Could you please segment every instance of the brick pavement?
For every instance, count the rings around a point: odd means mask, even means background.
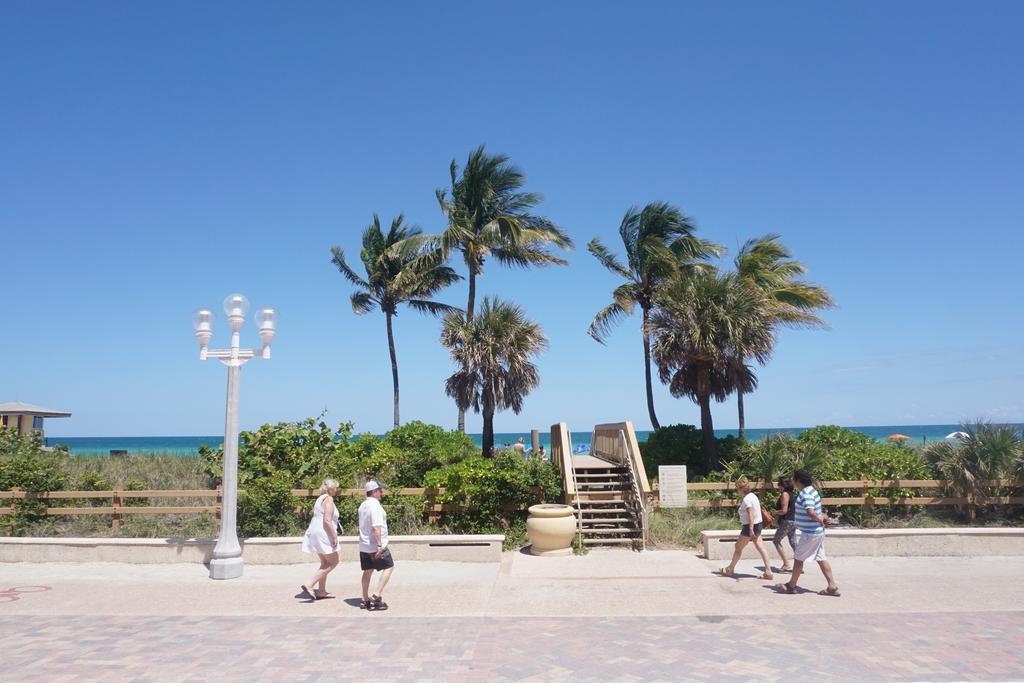
[[[811,676],[829,681],[1023,680],[1024,613],[1009,611],[978,614],[922,613],[880,616],[863,614],[742,617],[476,618],[381,618],[372,613],[359,620],[316,617],[114,617],[0,616],[3,681],[119,680],[158,681],[253,680],[289,681],[343,679],[476,681],[561,680],[675,681],[684,680],[777,680]]]
[[[746,566],[737,580],[712,575],[715,565],[685,552],[634,553],[622,551],[567,558],[539,558],[507,553],[501,565],[403,562],[387,592],[392,610],[374,615],[356,608],[357,568],[345,565],[332,585],[340,599],[311,603],[296,596],[297,585],[308,578],[310,566],[248,566],[242,579],[211,582],[202,565],[0,564],[0,681],[73,680],[301,680],[339,678],[390,680],[780,680],[810,672],[825,680],[1024,680],[1024,558],[845,558],[838,564],[842,598],[817,597],[823,579],[812,571],[800,596],[777,595]],[[33,584],[51,590],[22,592]]]

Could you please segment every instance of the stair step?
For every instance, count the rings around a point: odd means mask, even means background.
[[[623,507],[605,507],[603,508],[581,508],[580,513],[585,516],[590,515],[613,514],[624,514],[629,511]]]
[[[627,517],[587,517],[582,520],[584,526],[592,524],[610,524],[631,523],[633,520]]]
[[[583,538],[583,544],[588,546],[593,545],[621,544],[625,545],[626,544],[631,545],[635,543],[637,539],[625,538]]]
[[[583,535],[621,535],[640,534],[639,530],[623,527],[607,529],[593,529],[584,527],[582,530]]]
[[[623,479],[629,479],[625,474],[615,473],[594,473],[587,472],[583,473],[574,473],[575,478],[580,479],[606,478]]]

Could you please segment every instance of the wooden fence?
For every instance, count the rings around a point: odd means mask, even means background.
[[[0,491],[0,500],[110,499],[110,506],[64,507],[47,507],[47,515],[112,515],[112,527],[117,528],[125,515],[144,515],[210,513],[220,518],[221,491],[219,487],[212,490],[131,490],[28,492],[19,490]],[[1003,496],[970,498],[941,495],[941,490],[947,488],[947,482],[940,480],[897,480],[880,480],[824,481],[818,486],[819,490],[858,490],[862,495],[837,497],[822,496],[822,505],[860,505],[866,508],[888,505],[917,506],[985,505],[989,504],[1024,505],[1024,496]],[[442,488],[403,488],[387,490],[390,495],[409,496],[425,496],[424,510],[430,523],[436,523],[442,512],[468,511],[472,509],[449,503],[439,502],[438,497],[446,491]],[[127,499],[164,499],[169,498],[212,498],[214,504],[197,506],[156,505],[129,505]],[[736,498],[694,498],[688,495],[688,506],[694,508],[726,509],[739,504]],[[733,483],[694,483],[687,483],[688,494],[699,492],[734,491]],[[918,489],[918,494],[894,497],[870,495],[871,489]],[[979,482],[982,486],[1013,488],[1024,487],[1023,480],[992,480]],[[316,498],[319,494],[318,489],[292,489],[291,494],[300,498]],[[338,496],[365,496],[364,488],[339,489]],[[659,507],[658,484],[656,480],[652,487],[654,506]],[[776,485],[755,482],[755,490],[775,489]],[[0,507],[0,515],[15,513],[14,506]],[[542,490],[536,486],[533,490],[540,498]],[[525,504],[508,509],[525,509]],[[932,491],[927,495],[919,495],[921,491]]]
[[[73,491],[29,492],[18,490],[0,491],[0,500],[112,499],[110,506],[64,507],[47,507],[47,514],[56,516],[71,515],[112,515],[112,528],[119,528],[123,515],[144,514],[148,515],[171,514],[212,513],[220,520],[221,486],[213,490],[125,490],[116,488],[106,491]],[[425,496],[424,510],[431,524],[438,522],[439,513],[466,511],[473,509],[448,503],[439,502],[438,497],[446,492],[445,488],[401,488],[386,490],[390,495],[407,496]],[[125,499],[140,499],[145,498],[213,498],[216,504],[200,506],[128,505]],[[300,498],[316,498],[319,494],[319,489],[291,489],[291,495]],[[338,497],[365,497],[365,490],[361,488],[337,490]],[[16,509],[12,506],[0,507],[0,515],[13,514]],[[541,487],[533,487],[532,491],[540,497],[543,493]],[[507,508],[511,510],[525,510],[526,504]]]
[[[949,483],[942,480],[926,480],[895,479],[891,480],[859,480],[819,482],[818,491],[855,489],[862,495],[835,497],[822,496],[822,505],[860,505],[868,509],[874,506],[891,505],[914,506],[932,506],[1002,504],[1024,504],[1024,497],[1012,496],[978,497],[974,499],[941,495],[941,491],[948,489]],[[687,483],[688,506],[694,508],[723,508],[738,505],[739,500],[735,498],[693,498],[688,495],[693,492],[726,491],[732,492],[736,489],[733,483],[694,483]],[[1024,487],[1024,480],[987,480],[978,482],[981,486],[1004,487],[1010,488]],[[869,494],[870,489],[919,489],[915,495],[886,496]],[[753,488],[761,491],[778,488],[774,483],[752,482]],[[658,481],[653,487],[655,507],[659,506],[658,495]],[[927,495],[920,495],[921,491],[932,491]]]

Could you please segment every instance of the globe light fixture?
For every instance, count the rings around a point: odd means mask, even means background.
[[[261,308],[256,315],[256,323],[262,342],[261,349],[240,348],[240,332],[249,309],[249,301],[245,296],[235,293],[225,298],[223,306],[231,331],[231,346],[227,349],[209,349],[208,344],[212,340],[214,315],[209,308],[199,308],[193,315],[194,331],[200,345],[200,361],[215,358],[228,367],[228,375],[222,472],[221,521],[220,531],[210,564],[210,577],[214,579],[228,579],[240,577],[244,567],[237,535],[237,507],[240,370],[242,365],[257,357],[270,359],[270,346],[276,333],[277,311],[272,308]]]

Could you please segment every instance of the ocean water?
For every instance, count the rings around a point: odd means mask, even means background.
[[[223,436],[215,436],[131,437],[49,437],[45,440],[49,446],[60,444],[67,445],[73,455],[89,456],[108,455],[111,450],[123,450],[129,453],[160,453],[182,455],[195,455],[201,444],[216,448],[222,444]],[[910,437],[909,443],[916,444],[942,440],[949,434],[960,429],[957,424],[941,425],[913,425],[857,426],[849,428],[881,441],[894,434],[900,434]],[[527,448],[531,445],[529,432],[495,433],[495,442],[498,447],[510,446],[522,437]],[[797,434],[807,428],[766,428],[764,429],[747,429],[747,439],[756,440],[770,434],[784,433]],[[589,451],[591,432],[572,432],[572,442],[575,450],[583,452]],[[543,430],[540,434],[540,441],[546,451],[550,452],[550,433]],[[716,436],[737,435],[737,430],[716,430]],[[649,431],[637,431],[638,441],[646,441]],[[470,434],[476,444],[481,445],[481,434]]]

